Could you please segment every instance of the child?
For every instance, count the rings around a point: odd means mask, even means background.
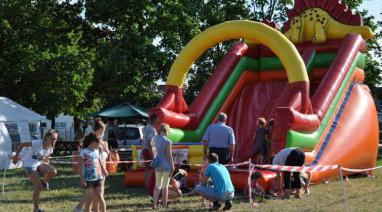
[[[257,122],[260,128],[256,129],[254,139],[254,154],[256,157],[256,164],[263,164],[264,157],[267,153],[268,149],[268,141],[269,143],[268,132],[266,128],[265,129],[266,122],[264,118],[259,118]]]
[[[301,172],[300,179],[301,177],[301,183],[304,189],[305,193],[305,194],[309,195],[310,193],[309,186],[311,178],[311,173],[309,172]]]
[[[276,175],[276,177],[272,179],[271,178],[269,184],[270,186],[268,192],[268,194],[272,197],[280,197],[282,196],[281,181],[280,173],[278,172]]]
[[[257,171],[253,173],[251,177],[251,184],[252,196],[266,196],[266,193],[259,183],[259,181],[262,176],[263,175],[259,172]],[[249,190],[247,193],[249,194]]]
[[[186,179],[187,175],[187,171],[183,169],[179,168],[176,168],[172,176],[172,177],[176,182],[180,190],[183,192],[188,190],[187,185],[187,181]]]
[[[171,177],[169,182],[168,191],[168,199],[174,199],[182,196],[182,191],[180,189],[180,183],[172,177]]]
[[[209,163],[207,157],[204,161],[202,168],[200,169],[199,176],[199,183],[200,183],[202,178],[203,178],[205,170],[208,164]],[[202,197],[201,202],[202,202],[201,205],[203,207],[208,207],[212,206],[212,202],[208,201],[206,198]],[[197,195],[197,193],[194,188],[191,192],[183,194],[183,196],[190,196]],[[196,186],[198,183],[195,185]]]
[[[85,188],[86,188],[85,192],[86,200],[85,207],[85,211],[90,212],[91,210],[91,205],[97,203],[99,204],[99,207],[93,208],[97,211],[106,212],[106,206],[102,190],[101,184],[104,176],[108,175],[106,168],[102,164],[100,160],[100,154],[99,149],[101,144],[101,140],[97,136],[96,134],[92,132],[85,136],[83,143],[83,148],[80,153],[79,163],[82,170],[80,177],[80,185]]]

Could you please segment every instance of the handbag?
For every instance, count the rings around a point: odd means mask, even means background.
[[[152,168],[157,168],[159,165],[159,158],[155,158],[151,161],[150,166]]]

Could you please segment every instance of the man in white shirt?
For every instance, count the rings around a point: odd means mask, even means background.
[[[205,157],[212,153],[216,153],[219,158],[219,162],[224,165],[233,162],[235,146],[235,137],[234,132],[232,128],[226,125],[227,119],[227,115],[224,113],[219,113],[217,119],[218,122],[209,126],[206,131],[202,139],[204,143],[204,153]]]
[[[142,156],[143,160],[147,161],[148,160],[152,160],[153,158],[153,139],[157,134],[155,127],[158,123],[159,119],[157,115],[154,114],[149,117],[149,124],[143,129]],[[147,188],[149,176],[150,170],[150,163],[148,162],[144,164],[146,168],[145,171],[145,185]]]

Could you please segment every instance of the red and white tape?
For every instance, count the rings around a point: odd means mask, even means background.
[[[341,167],[341,170],[349,172],[364,172],[371,171],[382,168],[382,166],[378,166],[376,167],[364,169],[353,169],[349,168]]]
[[[147,163],[152,161],[150,160],[142,161],[138,161],[132,160],[130,161],[108,161],[105,163],[114,164],[123,164],[140,163]],[[64,161],[50,160],[50,163],[55,164],[78,164],[78,162],[70,161]],[[233,164],[227,164],[224,166],[240,166],[245,165],[249,163],[248,161],[245,162]],[[203,164],[181,164],[181,165],[198,166],[206,166]]]
[[[344,171],[353,172],[365,172],[375,170],[381,168],[382,168],[382,166],[375,167],[366,169],[354,169],[342,167],[338,165],[327,165],[305,166],[293,166],[271,165],[260,165],[252,164],[250,165],[256,168],[267,169],[277,171],[300,172],[322,172],[330,170],[340,169]],[[141,161],[132,160],[130,161],[108,161],[105,163],[116,164],[123,164],[142,163],[146,163],[151,162],[151,160]],[[51,160],[50,162],[54,164],[77,164],[78,162],[71,161],[67,161]],[[227,164],[224,166],[241,166],[250,164],[249,160],[244,162],[232,164]],[[201,167],[206,165],[203,164],[180,164],[183,165],[196,166]],[[73,156],[61,156],[53,158],[55,159],[72,157]]]
[[[260,168],[273,170],[278,171],[298,172],[319,172],[337,169],[340,167],[337,165],[326,165],[308,166],[291,166],[273,165],[255,165],[255,167]]]
[[[146,160],[148,161],[106,161],[106,163],[111,164],[123,164],[138,163],[142,163],[151,162],[151,160]],[[51,160],[50,163],[57,164],[78,164],[78,162],[68,161],[61,161]]]
[[[51,156],[50,159],[56,159],[71,158],[78,157],[81,155],[69,155],[67,156]]]

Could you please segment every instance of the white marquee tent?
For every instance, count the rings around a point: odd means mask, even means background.
[[[56,117],[55,122],[56,127],[55,128],[58,132],[60,140],[63,141],[74,141],[75,134],[74,133],[74,116],[61,114]],[[41,129],[43,130],[43,134],[44,134],[49,130],[51,129],[51,120],[48,119],[44,116],[43,120],[41,122],[42,123]]]
[[[33,139],[41,137],[40,132],[40,121],[44,118],[36,112],[30,110],[6,97],[0,97],[0,170],[7,168],[13,168],[17,167],[7,158],[15,151],[17,144],[21,142],[30,141]]]

